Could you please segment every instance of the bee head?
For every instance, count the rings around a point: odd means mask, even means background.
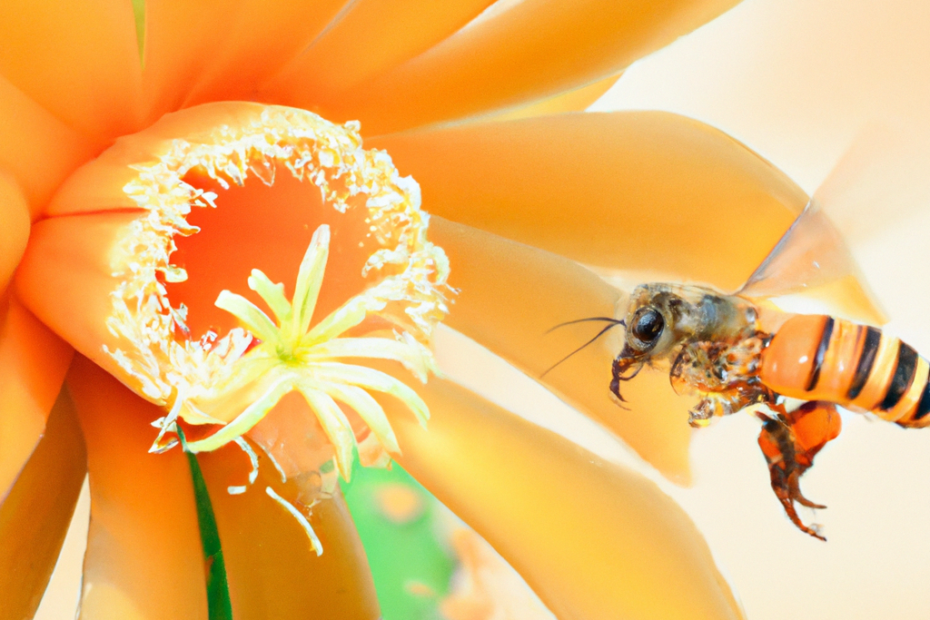
[[[680,346],[686,342],[715,337],[714,331],[721,328],[720,321],[733,314],[727,309],[731,306],[730,298],[705,287],[654,283],[638,286],[632,293],[624,321],[626,325],[624,346],[614,361],[612,368],[611,392],[623,402],[619,388],[621,382],[633,379],[643,366],[667,361],[680,351]]]

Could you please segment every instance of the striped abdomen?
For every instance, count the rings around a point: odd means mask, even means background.
[[[930,426],[930,365],[909,346],[898,339],[884,334],[878,329],[823,315],[798,315],[788,320],[774,336],[762,355],[760,378],[765,385],[784,396],[812,401],[816,400],[829,401],[854,410],[870,411],[882,418],[909,427]]]

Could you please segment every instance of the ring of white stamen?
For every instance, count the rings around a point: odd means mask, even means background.
[[[288,392],[298,390],[316,414],[335,450],[337,470],[348,478],[355,437],[338,403],[354,409],[389,453],[400,449],[382,408],[369,392],[381,392],[402,400],[422,422],[429,415],[425,403],[404,383],[379,371],[342,362],[342,357],[397,360],[422,381],[436,367],[426,346],[435,325],[445,316],[448,266],[443,250],[426,241],[428,217],[420,208],[419,188],[412,179],[400,177],[386,153],[362,149],[356,122],[338,126],[304,110],[238,103],[237,124],[207,128],[200,134],[163,142],[165,148],[150,161],[131,166],[136,176],[123,190],[146,213],[132,223],[113,256],[112,269],[120,284],[111,294],[112,310],[106,326],[125,346],[105,350],[126,373],[124,380],[156,404],[171,406],[152,451],[162,451],[177,443],[169,436],[179,418],[190,424],[216,424],[219,430],[188,444],[191,452],[208,451],[241,439]],[[285,167],[297,179],[314,183],[334,210],[345,213],[353,199],[362,195],[372,236],[378,247],[369,257],[360,274],[375,283],[326,317],[312,317],[328,254],[328,227],[318,229],[300,267],[292,302],[286,298],[283,285],[271,282],[261,271],[253,270],[247,285],[267,303],[273,318],[235,292],[222,291],[215,305],[235,315],[242,326],[222,335],[210,332],[195,340],[186,326],[188,308],[173,306],[163,283],[185,281],[187,272],[170,262],[175,235],[188,236],[199,231],[185,220],[193,208],[216,208],[217,194],[197,189],[183,180],[195,167],[225,188],[253,177],[273,186],[275,167]],[[340,337],[374,313],[399,327],[394,338]]]
[[[215,424],[222,421],[194,403],[208,391],[235,381],[240,361],[253,343],[279,327],[231,293],[220,300],[220,306],[233,311],[246,326],[222,335],[207,332],[199,340],[188,336],[186,306],[173,307],[163,283],[185,281],[187,272],[170,261],[176,235],[189,236],[199,231],[185,220],[193,208],[216,208],[218,195],[191,186],[183,178],[196,167],[225,188],[254,178],[273,186],[276,166],[286,168],[296,178],[318,186],[325,203],[344,213],[353,199],[362,195],[372,236],[380,248],[367,259],[362,275],[385,274],[385,278],[354,303],[349,303],[313,327],[320,342],[330,339],[359,317],[390,310],[399,301],[404,307],[391,318],[405,321],[403,337],[425,342],[447,311],[445,298],[448,264],[443,251],[426,240],[428,217],[420,208],[419,188],[414,180],[400,176],[386,153],[362,149],[357,122],[337,126],[307,111],[276,106],[237,104],[236,124],[205,128],[200,134],[164,141],[163,151],[154,154],[154,160],[133,165],[134,177],[123,190],[146,213],[132,223],[112,256],[112,271],[120,283],[111,294],[112,310],[106,326],[125,345],[104,349],[125,373],[124,380],[151,401],[161,405],[174,404],[175,395],[186,394],[179,416],[188,423]],[[256,271],[249,279],[250,288],[261,292],[277,319],[288,305],[281,288]],[[307,333],[310,316],[302,310],[294,315],[288,328],[291,334]],[[403,363],[412,369],[424,366],[412,356]]]

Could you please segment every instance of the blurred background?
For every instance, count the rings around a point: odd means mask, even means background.
[[[693,117],[722,129],[772,162],[812,195],[821,185],[826,210],[845,235],[876,295],[892,319],[886,328],[930,356],[930,131],[930,3],[921,0],[747,0],[724,16],[636,65],[590,110],[659,109]],[[752,620],[893,618],[903,620],[930,618],[930,431],[908,431],[861,416],[846,416],[842,436],[818,456],[817,465],[802,483],[807,496],[829,506],[829,510],[801,513],[805,521],[822,524],[828,544],[799,533],[788,521],[768,486],[768,473],[756,443],[758,425],[748,415],[734,416],[695,433],[692,452],[693,486],[683,489],[663,480],[613,439],[502,361],[451,330],[440,330],[436,355],[450,377],[509,408],[573,438],[604,457],[637,467],[681,503],[700,527]],[[385,608],[386,620],[407,620],[435,614],[438,602],[451,591],[450,580],[462,557],[481,558],[487,552],[453,534],[460,526],[400,471],[386,477],[361,478],[347,492],[363,533],[398,537],[401,545],[421,545],[430,567],[410,566],[428,577],[406,576],[389,586],[394,617]],[[85,492],[48,593],[36,617],[42,620],[72,618],[80,585],[80,567],[89,511]]]

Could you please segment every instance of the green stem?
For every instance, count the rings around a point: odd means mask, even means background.
[[[134,15],[136,30],[138,51],[139,55],[140,65],[143,69],[145,64],[144,59],[145,37],[146,25],[146,13],[145,0],[132,0],[132,6]]]
[[[177,431],[182,447],[188,459],[194,489],[199,527],[206,572],[206,583],[209,620],[229,620],[233,618],[224,559],[215,518],[205,481],[195,454],[188,451],[186,439],[179,425]]]

